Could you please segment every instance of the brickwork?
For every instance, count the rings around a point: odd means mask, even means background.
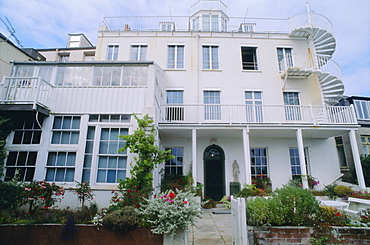
[[[307,244],[307,245],[311,244],[310,239],[313,238],[318,240],[322,238],[328,238],[327,244],[370,244],[370,228],[366,227],[331,227],[323,229],[319,229],[308,227],[249,227],[248,231],[249,241],[250,244],[300,244],[302,245]]]

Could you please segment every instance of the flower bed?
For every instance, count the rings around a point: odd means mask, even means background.
[[[152,233],[150,228],[146,228],[138,227],[123,233],[117,233],[102,227],[98,230],[96,226],[92,225],[76,225],[76,230],[70,231],[70,236],[68,240],[62,236],[62,230],[65,225],[51,224],[44,224],[42,225],[0,225],[0,235],[1,239],[0,244],[15,245],[21,244],[36,245],[62,245],[69,244],[78,245],[82,244],[97,245],[108,244],[113,245],[117,244],[124,245],[136,245],[134,244],[143,245],[141,244],[156,245],[163,245],[163,235]]]
[[[273,227],[262,226],[264,227],[248,227],[248,236],[249,244],[349,244],[370,244],[370,227],[329,227],[325,229],[317,229],[310,227],[291,227],[285,226],[277,227],[271,226]]]

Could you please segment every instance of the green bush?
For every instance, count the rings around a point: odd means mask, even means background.
[[[109,229],[115,231],[117,231],[124,232],[137,226],[139,221],[139,216],[134,207],[128,206],[126,206],[119,210],[117,210],[107,214],[103,219],[103,225]]]
[[[320,213],[320,208],[319,203],[315,198],[310,191],[301,188],[288,186],[283,187],[285,188],[279,189],[268,198],[257,198],[250,200],[246,203],[246,208],[247,216],[249,220],[248,223],[255,225],[290,225],[297,226],[308,225],[306,226],[314,225]]]
[[[254,185],[252,185],[246,184],[243,189],[239,191],[239,192],[234,195],[237,197],[243,197],[245,198],[253,196],[265,196],[266,194],[265,190],[259,189]]]
[[[337,195],[334,190],[337,185],[338,184],[333,183],[333,184],[325,186],[324,191],[328,192],[327,193],[327,196],[331,199],[335,199],[333,198],[337,197]]]
[[[12,181],[8,182],[4,182],[0,181],[0,210],[13,210],[17,208],[22,204],[22,199],[23,201],[21,194],[23,190],[23,188],[17,184]]]
[[[351,193],[355,192],[349,187],[341,185],[337,185],[336,187],[335,185],[334,192],[339,196],[347,196],[351,195]]]

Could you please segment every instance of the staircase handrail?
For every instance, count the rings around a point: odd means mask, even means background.
[[[303,26],[316,26],[321,28],[319,29],[324,29],[328,32],[333,33],[333,26],[331,22],[328,18],[321,14],[310,12],[312,13],[302,13],[294,15],[290,17],[289,18],[290,27],[290,31],[292,31],[297,28]]]

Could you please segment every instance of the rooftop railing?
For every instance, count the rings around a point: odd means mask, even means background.
[[[351,106],[313,106],[267,105],[242,105],[202,104],[200,105],[165,105],[161,107],[161,112],[160,123],[187,124],[210,124],[214,123],[235,124],[307,124],[311,125],[328,124],[355,124],[357,123],[354,111]]]

